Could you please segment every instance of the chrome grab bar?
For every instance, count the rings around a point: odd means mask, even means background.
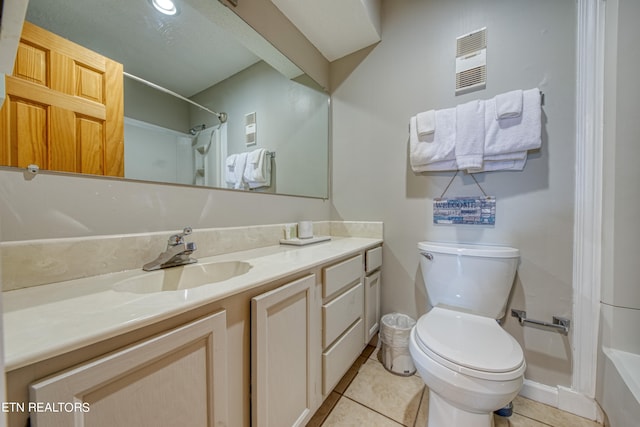
[[[517,317],[519,322],[521,326],[525,326],[525,324],[530,324],[542,327],[556,330],[564,335],[568,335],[569,330],[571,321],[569,319],[556,316],[552,318],[553,323],[546,322],[532,319],[528,319],[526,316],[526,311],[521,310],[511,309],[511,317]]]

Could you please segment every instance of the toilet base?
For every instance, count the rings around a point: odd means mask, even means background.
[[[494,420],[493,413],[489,413],[485,414],[468,412],[454,406],[429,389],[429,404],[428,427],[456,427],[460,426],[469,427],[494,427]]]

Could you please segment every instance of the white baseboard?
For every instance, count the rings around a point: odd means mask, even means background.
[[[600,422],[602,422],[604,418],[602,410],[595,400],[595,399],[584,395],[566,387],[558,386],[558,408],[564,411],[572,413],[579,416]]]
[[[532,381],[525,379],[523,387],[520,393],[521,396],[559,409],[582,417],[600,422],[603,420],[603,413],[601,409],[594,399],[574,391],[569,388],[561,386],[554,387]]]
[[[558,408],[558,391],[557,387],[553,387],[525,379],[524,384],[520,392],[520,395],[526,398],[554,407]]]

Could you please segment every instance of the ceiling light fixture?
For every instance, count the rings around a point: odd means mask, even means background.
[[[175,15],[178,11],[176,6],[172,0],[151,0],[151,4],[153,5],[155,9],[164,14],[169,15]]]

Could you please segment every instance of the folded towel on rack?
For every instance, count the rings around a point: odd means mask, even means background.
[[[235,171],[235,167],[237,159],[237,154],[232,154],[227,157],[225,161],[225,169],[224,171],[225,181],[230,188],[235,187],[236,180]]]
[[[439,110],[435,111],[435,130],[433,134],[428,135],[422,140],[418,138],[416,117],[411,117],[409,129],[410,133],[409,153],[411,168],[416,172],[420,172],[442,170],[458,170],[455,161],[455,121],[456,115],[454,107],[449,109]]]
[[[434,133],[436,124],[435,117],[435,111],[433,110],[423,112],[416,114],[417,132],[419,139],[423,138],[430,134]]]
[[[454,171],[458,170],[457,163],[455,159],[453,160],[445,160],[423,165],[419,165],[411,168],[415,173],[425,172],[448,171]]]
[[[261,148],[248,153],[244,174],[244,179],[251,189],[265,186],[270,186],[270,182],[271,160],[266,149]]]
[[[495,99],[489,100],[485,103],[485,118],[484,122],[485,128],[484,155],[488,156],[519,152],[540,148],[541,144],[541,99],[539,89],[534,89],[523,91],[523,102],[522,113],[520,117],[497,120]]]
[[[463,169],[478,168],[482,167],[484,151],[485,117],[485,102],[480,100],[475,100],[457,106],[455,110],[456,112],[456,124],[455,153],[458,169]]]
[[[505,158],[499,158],[502,156],[485,156],[482,167],[479,168],[467,169],[467,173],[473,173],[504,170],[505,171],[519,171],[523,170],[527,159],[527,155],[526,151],[511,158],[503,157]]]
[[[264,161],[265,166],[264,167],[265,172],[264,173],[264,180],[260,181],[252,181],[248,183],[249,188],[253,189],[263,187],[271,187],[271,157],[267,154]]]
[[[235,180],[234,187],[236,189],[244,189],[246,183],[244,179],[244,171],[246,166],[248,154],[247,152],[237,154],[237,158],[236,163],[234,169]]]
[[[494,97],[495,103],[496,120],[518,117],[522,115],[523,101],[523,90],[515,90],[506,93],[497,95]]]

